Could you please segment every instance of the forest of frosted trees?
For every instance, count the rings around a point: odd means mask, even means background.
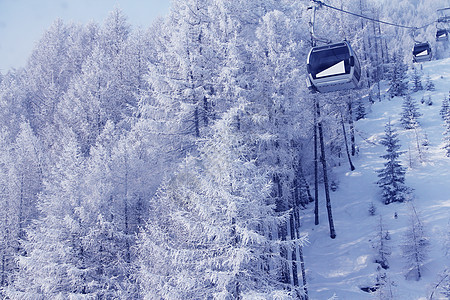
[[[301,211],[314,205],[317,195],[314,173],[318,172],[319,182],[333,166],[351,164],[351,157],[356,155],[354,120],[363,117],[361,99],[364,94],[372,101],[379,101],[379,81],[392,79],[399,64],[410,60],[412,39],[406,29],[386,26],[323,9],[317,11],[316,30],[318,35],[337,41],[347,39],[359,55],[363,70],[361,89],[320,96],[320,119],[315,121],[314,95],[309,93],[305,85],[306,57],[311,45],[309,1],[243,0],[172,0],[170,13],[145,29],[132,28],[120,9],[113,10],[102,24],[69,24],[57,19],[37,43],[25,66],[0,76],[0,297],[15,299],[231,299],[266,297],[308,298],[303,254],[306,238],[301,229]],[[329,0],[329,4],[369,16],[410,26],[433,22],[437,9],[447,1],[390,1],[382,6],[375,0]],[[317,144],[316,121],[324,140],[323,154]],[[432,28],[419,33],[423,39],[433,39],[434,32]],[[328,158],[317,168],[314,157],[324,157]],[[326,225],[329,220],[316,220]]]

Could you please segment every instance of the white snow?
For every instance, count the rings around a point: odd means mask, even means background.
[[[353,160],[357,170],[350,172],[348,164],[344,163],[333,170],[339,180],[338,191],[330,193],[337,236],[334,240],[329,237],[329,230],[323,191],[320,200],[320,225],[314,226],[314,212],[308,212],[304,219],[303,230],[309,234],[310,246],[304,248],[305,261],[307,268],[310,299],[329,299],[335,292],[339,300],[350,299],[373,299],[374,295],[360,290],[360,287],[374,285],[377,272],[377,264],[373,262],[376,253],[372,246],[380,216],[382,216],[385,228],[391,235],[390,246],[393,252],[388,258],[390,267],[386,272],[393,282],[394,299],[428,299],[432,283],[438,279],[438,274],[450,265],[443,249],[444,238],[448,232],[450,216],[450,158],[446,158],[442,145],[443,121],[439,113],[442,101],[450,92],[450,58],[434,61],[424,63],[422,81],[425,86],[425,77],[428,73],[436,87],[435,91],[422,91],[412,94],[418,105],[422,116],[419,120],[422,134],[426,133],[430,144],[424,155],[424,162],[418,161],[413,130],[406,131],[400,127],[399,118],[403,101],[401,97],[389,99],[386,95],[382,101],[374,103],[366,118],[356,122],[358,154]],[[399,134],[402,146],[400,151],[408,151],[400,157],[404,166],[408,168],[406,178],[406,185],[414,189],[412,200],[421,217],[431,244],[429,257],[423,277],[420,281],[406,280],[404,266],[400,246],[405,231],[408,225],[408,203],[395,203],[385,206],[381,201],[380,188],[374,183],[378,180],[376,170],[383,167],[384,160],[379,156],[385,153],[385,148],[378,143],[384,132],[384,126],[390,120]],[[368,211],[371,201],[376,207],[376,216],[369,216]],[[421,104],[420,99],[430,97],[434,105]],[[393,217],[397,211],[398,219]],[[413,163],[410,168],[410,157]]]

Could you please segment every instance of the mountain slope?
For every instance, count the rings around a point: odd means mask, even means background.
[[[423,91],[411,94],[418,104],[421,114],[419,136],[427,136],[429,143],[428,147],[422,147],[422,162],[418,157],[416,137],[414,130],[403,130],[399,122],[403,98],[397,97],[388,100],[387,96],[380,102],[374,103],[366,118],[356,122],[358,154],[353,160],[357,170],[350,172],[347,164],[334,169],[340,184],[336,192],[331,193],[331,198],[337,236],[333,241],[329,236],[324,196],[320,198],[320,225],[314,226],[313,212],[304,218],[303,230],[309,233],[310,246],[305,247],[305,260],[308,270],[310,299],[327,299],[335,293],[339,299],[372,299],[374,294],[364,292],[359,288],[375,285],[378,264],[373,262],[377,251],[372,247],[381,215],[386,230],[391,234],[389,245],[393,251],[389,258],[390,267],[386,272],[393,284],[394,299],[427,299],[432,283],[438,279],[438,274],[450,265],[443,249],[444,238],[449,230],[450,210],[450,158],[446,158],[442,145],[443,121],[439,113],[442,101],[450,92],[450,58],[446,59],[424,63],[422,80],[425,85],[425,76],[429,74],[437,89],[431,92]],[[379,156],[386,152],[379,142],[384,133],[384,126],[390,119],[401,140],[401,151],[407,151],[400,158],[404,167],[408,167],[405,184],[414,189],[412,201],[422,220],[431,244],[425,271],[420,281],[405,279],[405,266],[400,245],[403,240],[403,235],[408,226],[410,203],[395,203],[385,206],[381,201],[380,188],[374,183],[378,180],[376,170],[383,167],[384,160]],[[370,216],[368,210],[372,201],[376,208],[375,216]],[[421,104],[420,99],[430,97],[434,105]],[[393,217],[396,212],[398,217]]]

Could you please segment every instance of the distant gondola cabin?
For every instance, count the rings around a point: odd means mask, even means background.
[[[436,41],[447,41],[448,39],[448,30],[446,29],[437,29],[436,36]]]
[[[423,43],[416,43],[413,48],[413,62],[417,63],[418,62],[430,61],[432,57],[432,52],[430,44],[427,42]]]

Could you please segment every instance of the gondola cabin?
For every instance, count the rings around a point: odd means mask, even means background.
[[[432,52],[430,44],[427,42],[423,43],[416,43],[413,48],[413,62],[417,63],[418,62],[430,61],[432,56]]]
[[[446,29],[437,29],[436,36],[436,41],[447,41],[448,39],[448,30]]]
[[[307,58],[307,70],[308,74],[307,83],[308,87],[319,92],[323,93],[357,88],[361,75],[360,64],[356,55],[347,40],[342,42],[321,46],[313,47],[310,51]]]

